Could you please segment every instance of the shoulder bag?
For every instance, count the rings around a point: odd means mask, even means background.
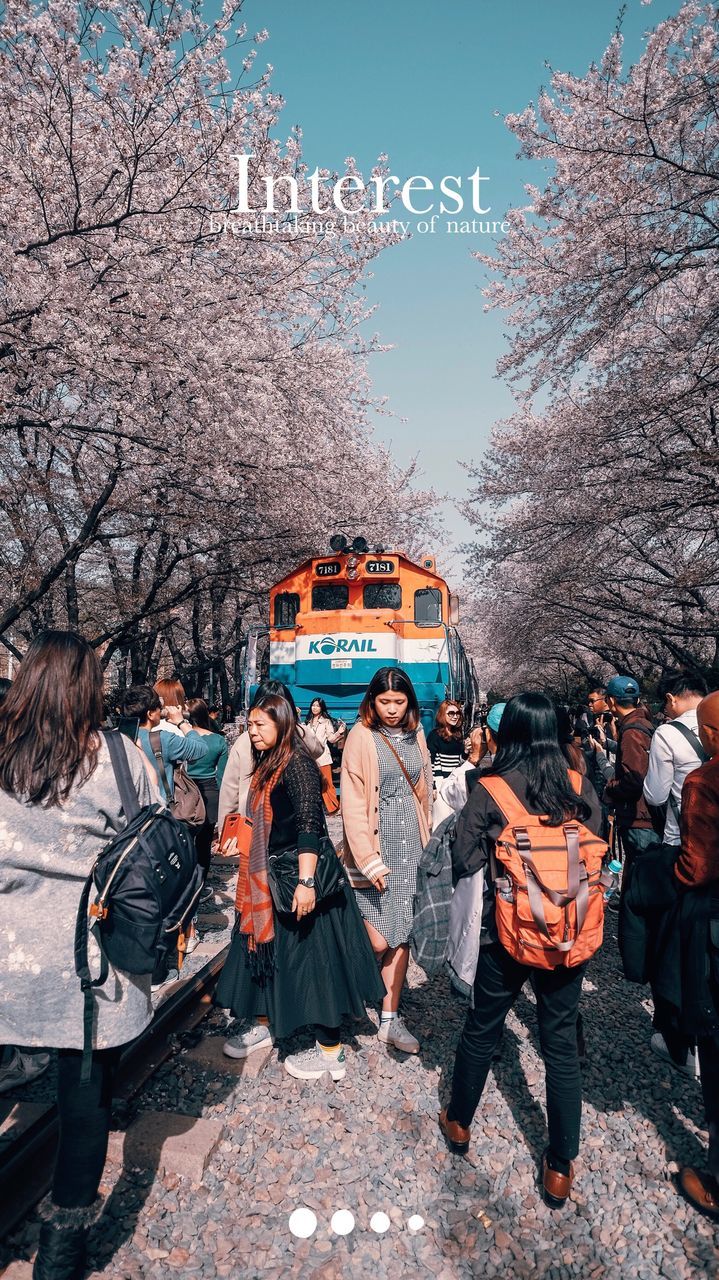
[[[160,776],[168,799],[168,806],[174,817],[192,827],[202,826],[206,820],[206,811],[203,797],[197,783],[188,775],[184,765],[178,763],[174,770],[174,793],[170,786],[165,767],[162,751],[160,730],[150,731],[150,740]]]
[[[299,877],[299,849],[289,848],[268,855],[268,879],[274,906],[278,912],[291,913],[293,900]],[[317,903],[343,890],[348,884],[345,872],[329,835],[320,836],[317,862],[314,873],[316,899]]]

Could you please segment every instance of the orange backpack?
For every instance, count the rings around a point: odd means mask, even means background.
[[[593,955],[602,944],[604,915],[604,887],[600,877],[609,845],[577,820],[550,827],[542,816],[529,813],[503,778],[492,776],[481,778],[481,785],[490,793],[507,821],[496,842],[494,874],[496,918],[500,942],[514,959],[523,964],[542,969],[579,966]],[[581,793],[581,775],[568,771],[575,792]]]

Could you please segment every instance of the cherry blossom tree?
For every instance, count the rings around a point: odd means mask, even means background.
[[[719,638],[717,385],[719,381],[719,221],[719,28],[716,6],[689,3],[649,34],[637,64],[623,69],[621,34],[615,35],[601,62],[581,78],[557,72],[536,106],[508,119],[525,157],[552,164],[552,176],[543,190],[528,187],[529,205],[508,215],[512,228],[493,259],[481,258],[498,276],[487,288],[488,306],[507,310],[512,342],[498,369],[516,389],[516,412],[496,428],[487,457],[473,471],[475,486],[468,510],[482,536],[472,555],[473,570],[492,587],[483,594],[482,643],[502,666],[504,677],[557,680],[572,672],[578,681],[601,669],[621,669],[650,679],[660,667],[687,666],[719,682]]]
[[[219,16],[208,18],[195,0],[52,0],[41,6],[8,0],[0,27],[0,428],[0,571],[4,584],[0,639],[17,650],[40,627],[50,624],[79,627],[132,679],[153,672],[164,653],[202,679],[211,667],[226,671],[241,642],[245,615],[258,605],[285,559],[306,552],[342,519],[375,524],[381,495],[385,537],[414,538],[433,501],[373,443],[368,428],[367,354],[381,347],[362,327],[369,314],[361,284],[374,255],[394,238],[367,235],[370,214],[358,207],[348,232],[292,234],[288,182],[277,187],[279,233],[236,235],[217,229],[237,198],[237,156],[251,153],[250,192],[254,208],[263,205],[262,174],[295,178],[303,205],[308,204],[309,178],[297,129],[282,146],[274,136],[281,99],[270,88],[270,71],[256,72],[256,52],[266,33],[250,36],[241,19],[241,0],[226,0]]]

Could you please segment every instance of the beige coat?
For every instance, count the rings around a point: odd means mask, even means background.
[[[390,870],[383,863],[379,831],[379,765],[377,751],[372,731],[358,721],[349,732],[343,752],[340,795],[343,824],[343,847],[341,855],[351,884],[356,887],[367,887]],[[433,782],[431,764],[424,733],[421,727],[417,731],[417,739],[422,754],[423,766],[414,796],[421,839],[424,846],[430,839]]]
[[[245,731],[236,740],[230,749],[219,795],[217,830],[221,836],[224,819],[231,813],[245,814],[253,767],[252,749],[249,734]],[[313,758],[317,759],[324,748],[307,725],[299,725],[298,730]]]

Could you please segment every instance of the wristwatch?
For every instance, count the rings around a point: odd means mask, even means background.
[[[182,717],[184,718],[179,722],[178,728],[180,724],[181,725],[186,724],[190,724],[190,722],[186,717]]]
[[[305,878],[299,878],[298,884],[311,889],[315,889],[315,880],[313,876]]]

